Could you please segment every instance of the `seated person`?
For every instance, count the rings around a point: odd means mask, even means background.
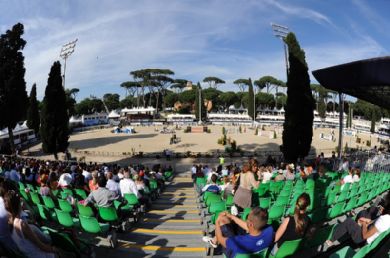
[[[310,196],[306,193],[302,193],[298,198],[295,205],[294,215],[286,217],[281,224],[276,232],[275,237],[275,245],[272,253],[276,253],[277,249],[282,246],[285,241],[289,241],[299,239],[304,237],[307,231],[308,227],[310,223],[310,219],[306,213],[307,208],[310,204]]]
[[[352,240],[355,244],[360,244],[365,243],[370,244],[383,232],[387,231],[390,227],[390,190],[384,198],[383,209],[381,215],[377,219],[373,221],[368,218],[360,217],[357,222],[350,218],[348,218],[343,222],[337,225],[334,230],[331,239],[326,241],[326,245],[331,246],[334,244],[333,242],[339,239],[346,234],[350,236]]]
[[[215,174],[214,173],[211,177],[211,182],[203,187],[202,189],[202,193],[207,192],[219,193],[221,191],[221,187],[217,185],[217,175]]]
[[[116,193],[111,191],[106,188],[106,184],[107,182],[105,177],[101,175],[98,179],[98,189],[95,190],[90,193],[83,203],[85,206],[91,203],[95,204],[100,207],[109,207],[113,206],[113,202],[119,198],[117,194]]]
[[[278,170],[278,175],[276,176],[274,180],[275,180],[275,182],[281,181],[285,181],[286,178],[285,177],[283,174],[283,170],[281,169]]]
[[[267,225],[268,213],[266,209],[256,207],[251,209],[246,222],[237,217],[226,212],[222,212],[217,219],[215,231],[216,236],[214,240],[205,236],[202,240],[209,243],[215,247],[219,244],[224,248],[224,252],[228,258],[234,257],[238,254],[250,254],[259,252],[269,247],[272,242],[274,235],[273,226]],[[247,234],[239,235],[234,232],[234,225],[236,225],[247,232]]]

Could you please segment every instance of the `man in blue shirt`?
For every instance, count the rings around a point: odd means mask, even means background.
[[[250,254],[259,252],[269,247],[273,241],[274,233],[272,226],[267,225],[268,213],[266,209],[255,207],[250,212],[246,221],[244,221],[237,217],[225,212],[219,216],[216,222],[216,228],[215,230],[217,242],[224,247],[226,256],[229,258],[233,258],[237,254]],[[234,223],[247,232],[245,235],[236,235],[232,229],[232,223]]]

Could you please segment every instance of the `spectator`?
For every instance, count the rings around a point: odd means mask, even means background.
[[[11,190],[5,193],[4,200],[5,206],[9,214],[10,218],[10,222],[12,225],[11,238],[16,244],[26,257],[37,258],[53,258],[57,256],[58,250],[49,244],[47,239],[43,241],[45,237],[43,233],[37,228],[33,229],[32,226],[27,223],[20,218],[21,210],[21,201],[19,196],[16,191]]]
[[[106,188],[111,191],[115,193],[115,194],[119,196],[120,194],[120,190],[119,183],[113,180],[113,174],[112,172],[108,172],[106,175],[107,181]]]
[[[210,192],[217,193],[217,194],[221,191],[221,187],[217,185],[217,176],[216,174],[212,174],[211,178],[211,182],[203,187],[201,191],[203,192],[201,193],[207,192],[205,191]]]
[[[348,183],[351,184],[354,182],[353,177],[353,173],[352,169],[349,169],[348,171],[348,175],[345,176],[341,181],[342,186],[341,187],[341,191],[344,187],[344,185]]]
[[[134,181],[130,178],[130,173],[129,171],[125,171],[124,173],[124,177],[120,182],[119,184],[120,190],[121,195],[124,196],[124,194],[131,193],[129,194],[134,194],[138,197],[136,198],[141,198],[141,196]]]
[[[294,165],[292,164],[288,165],[286,167],[286,180],[295,180]]]
[[[249,254],[259,252],[269,247],[272,242],[274,233],[272,226],[267,225],[268,215],[267,210],[257,207],[251,210],[246,221],[244,221],[237,217],[222,211],[216,222],[216,228],[215,230],[216,238],[212,239],[208,237],[204,237],[203,240],[209,243],[215,247],[219,244],[223,247],[225,255],[229,258],[235,257],[238,254]],[[242,235],[236,234],[233,229],[234,225],[235,224],[247,233]]]
[[[360,181],[360,170],[358,169],[354,169],[353,182],[355,183]]]
[[[21,176],[17,168],[16,167],[15,163],[12,163],[11,165],[11,169],[9,175],[9,179],[15,182],[19,182],[21,180]]]
[[[278,249],[285,241],[289,241],[298,239],[304,237],[307,231],[308,227],[310,223],[310,218],[306,215],[307,208],[310,204],[310,196],[306,193],[302,193],[298,198],[295,205],[294,215],[286,217],[281,224],[276,232],[275,237],[275,245],[272,251],[273,255],[275,255]]]
[[[385,196],[382,210],[381,215],[374,221],[368,218],[360,217],[356,223],[352,218],[348,218],[343,222],[337,225],[334,230],[331,239],[326,241],[326,246],[332,246],[336,240],[338,240],[345,235],[349,235],[354,243],[359,244],[365,243],[370,244],[382,233],[390,229],[390,190]]]
[[[281,169],[278,170],[278,175],[276,176],[274,180],[275,180],[275,182],[281,181],[285,181],[286,178],[285,177],[283,174],[283,170]]]
[[[223,191],[223,198],[226,199],[227,197],[227,196],[232,194],[233,187],[231,178],[228,177],[230,176],[224,176],[223,179],[223,185],[219,186],[221,187],[221,191]]]
[[[271,179],[273,175],[271,171],[267,168],[264,168],[262,174],[262,183],[265,184],[263,183],[268,183]]]
[[[234,196],[234,202],[237,207],[238,211],[245,208],[251,207],[252,203],[252,188],[256,188],[258,187],[260,182],[255,180],[254,175],[250,169],[249,164],[245,164],[243,167],[242,171],[238,179],[238,188]]]
[[[98,187],[97,180],[98,182],[98,173],[97,171],[93,171],[92,174],[92,178],[89,182],[89,187],[90,191],[93,191],[97,189]]]
[[[105,177],[101,176],[100,176],[98,180],[98,189],[94,191],[92,191],[84,201],[84,205],[86,206],[86,205],[91,203],[95,204],[100,207],[111,207],[113,204],[114,200],[118,200],[118,196],[113,192],[109,190],[105,187],[107,182]]]

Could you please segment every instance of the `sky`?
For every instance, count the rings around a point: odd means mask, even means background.
[[[239,78],[248,78],[257,79],[268,74],[285,81],[286,75],[282,42],[272,34],[271,22],[286,26],[295,33],[302,47],[305,51],[312,83],[316,82],[311,74],[313,70],[361,59],[389,55],[390,45],[390,34],[387,30],[390,26],[390,0],[278,0],[111,0],[22,0],[0,0],[0,35],[20,21],[25,27],[24,39],[28,42],[24,50],[26,72],[25,77],[28,93],[33,83],[37,84],[38,98],[42,100],[47,82],[48,73],[53,62],[60,59],[59,55],[62,45],[77,38],[77,44],[74,52],[67,61],[66,76],[66,88],[79,88],[78,100],[91,96],[101,97],[106,93],[119,93],[123,98],[126,92],[120,86],[121,82],[133,80],[128,72],[138,69],[147,68],[165,68],[173,70],[176,78],[191,80],[195,83],[207,76],[216,76],[227,82],[218,88],[225,91],[238,89],[232,82]]]

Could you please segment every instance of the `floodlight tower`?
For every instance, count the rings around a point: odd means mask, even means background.
[[[272,28],[275,36],[278,38],[280,38],[283,44],[284,48],[285,58],[286,72],[286,76],[288,76],[289,65],[288,62],[288,54],[287,45],[284,40],[289,32],[290,32],[288,28],[288,27],[280,25],[273,23],[271,23]],[[287,77],[286,78],[287,80]]]
[[[63,82],[63,86],[65,90],[65,81],[66,63],[67,59],[74,51],[76,44],[78,40],[77,37],[75,40],[68,43],[62,46],[60,54],[60,56],[63,60],[64,58],[64,65]]]

